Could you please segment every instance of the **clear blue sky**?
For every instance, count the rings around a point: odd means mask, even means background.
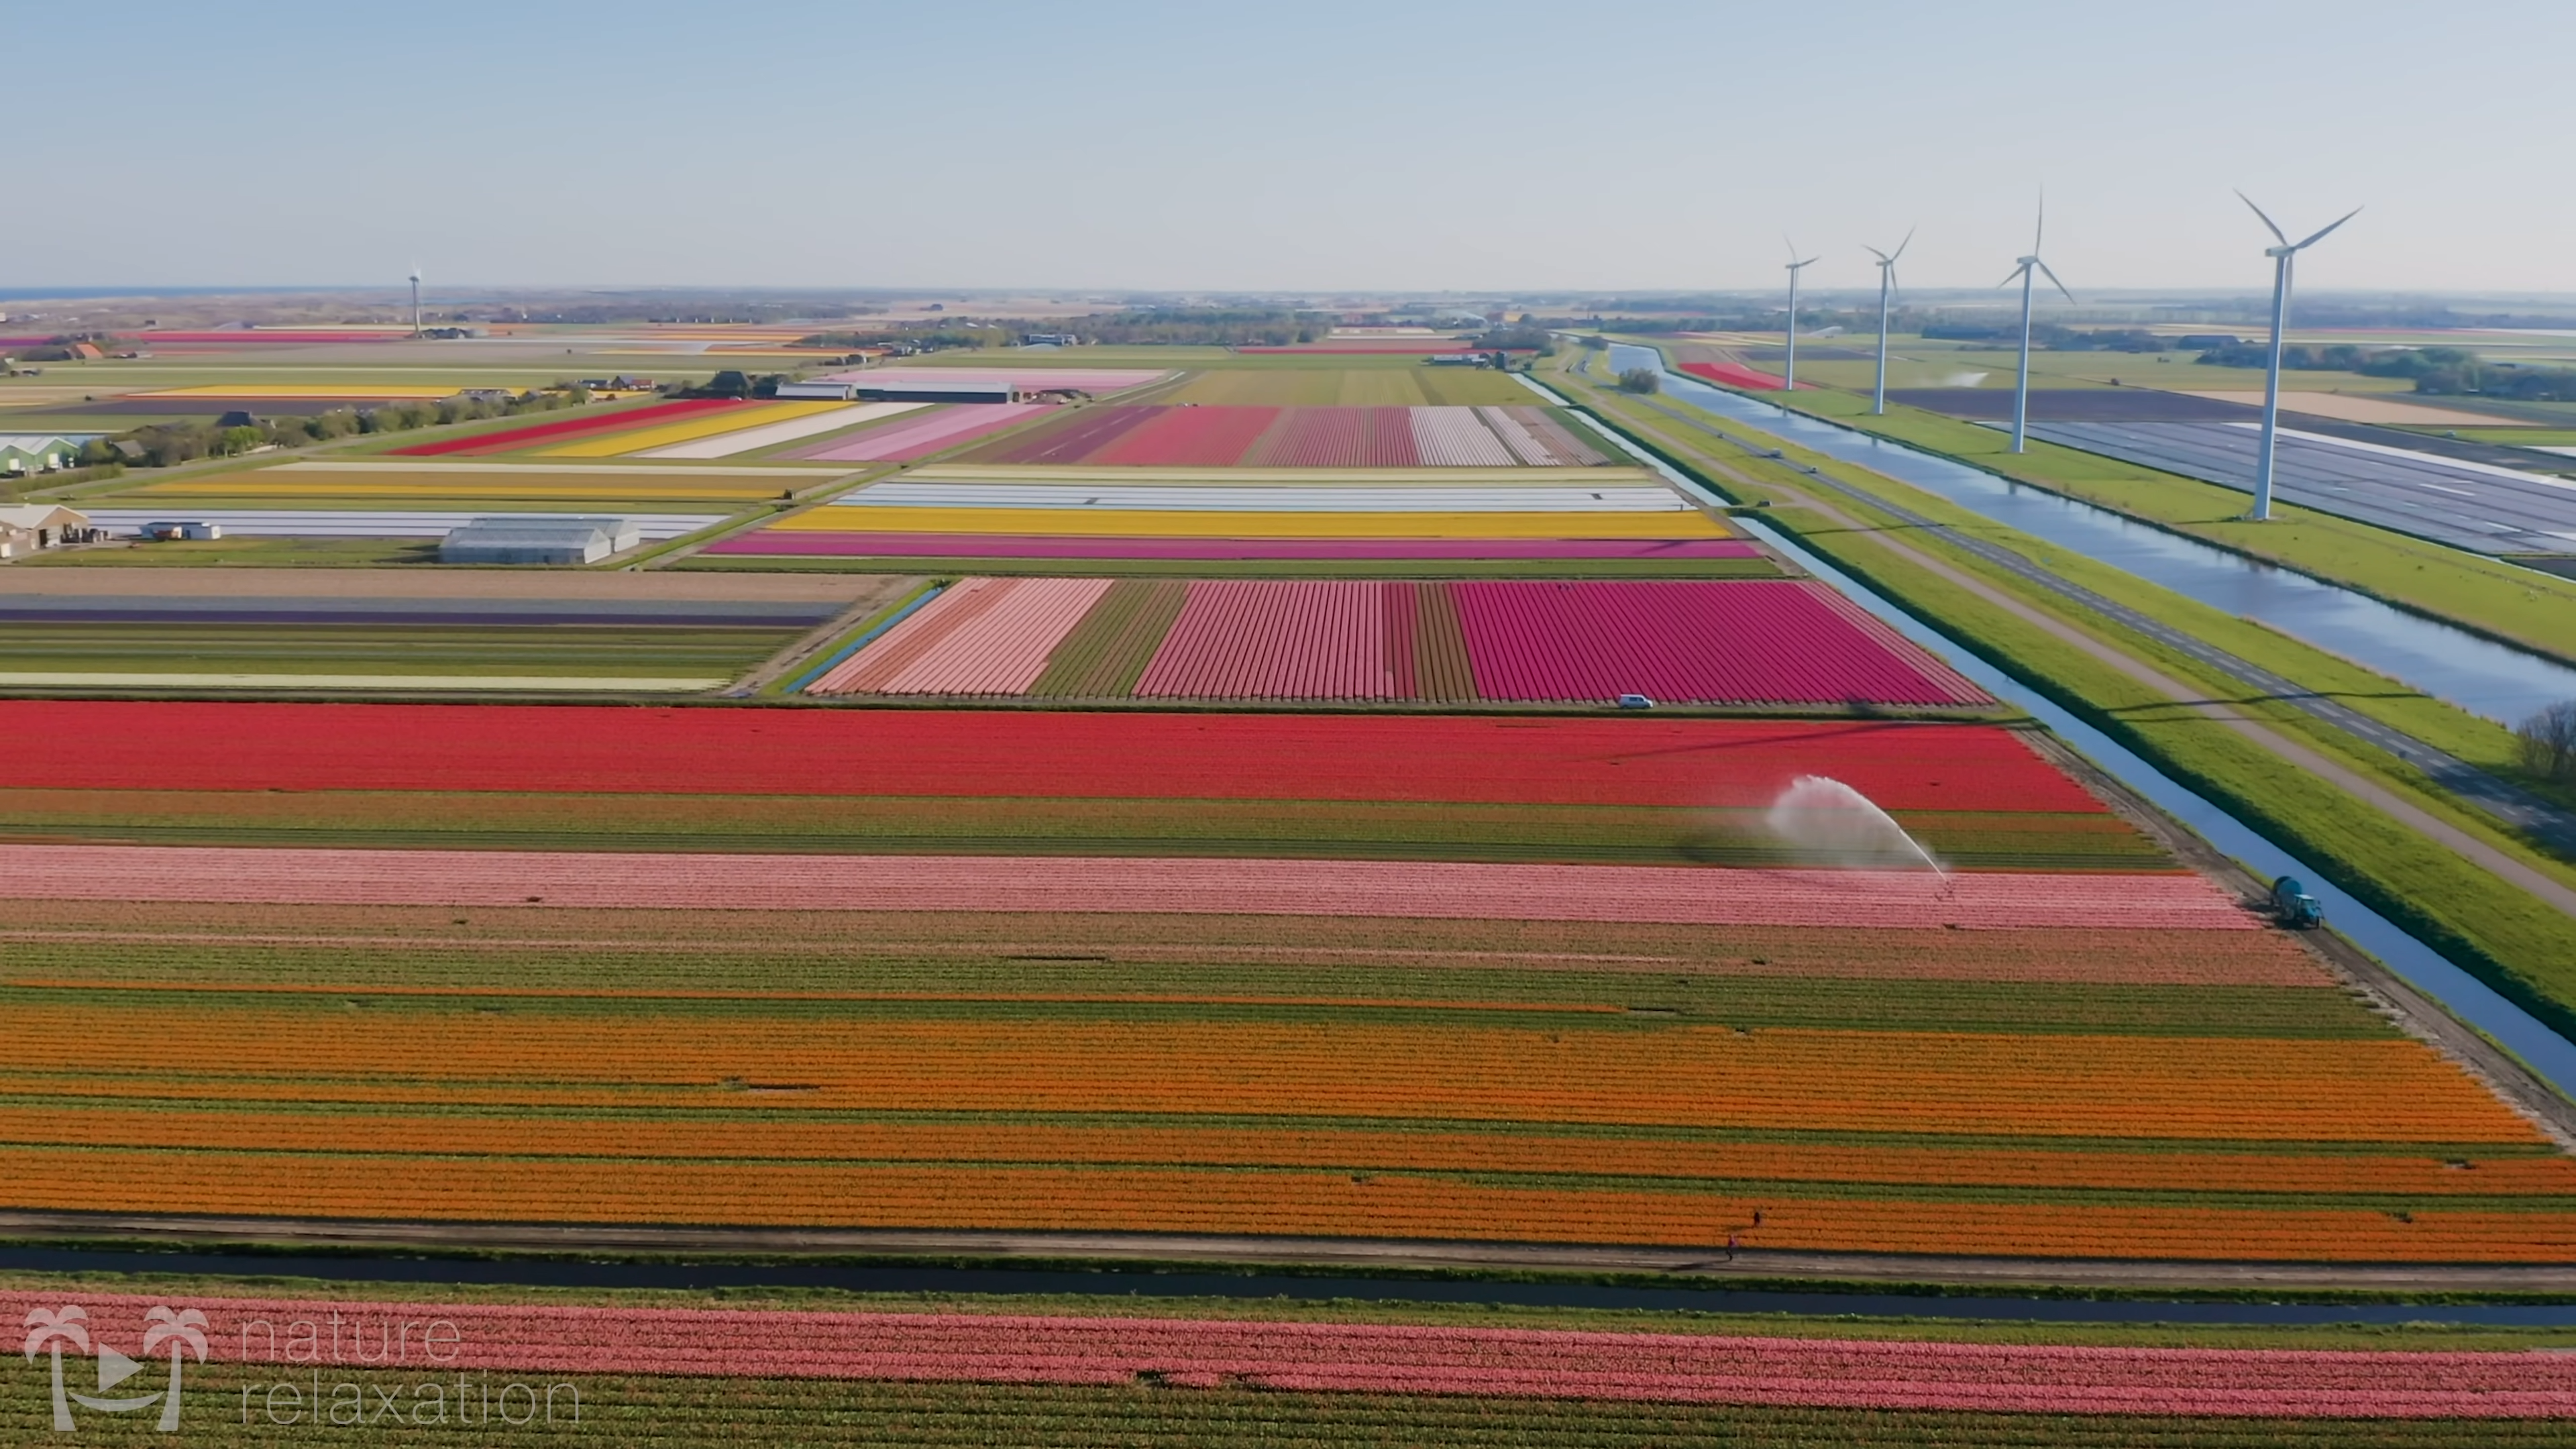
[[[14,73],[61,80],[16,92],[0,142],[19,214],[0,234],[0,285],[345,283],[394,278],[417,259],[436,283],[1320,289],[1752,287],[1775,283],[1783,229],[1825,256],[1810,282],[1859,287],[1871,279],[1860,245],[1921,229],[1904,276],[1914,286],[1987,286],[2027,244],[2033,193],[2048,187],[2050,262],[2081,288],[2264,286],[2263,235],[2228,190],[2240,185],[2300,232],[2365,201],[2370,210],[2302,265],[2308,288],[2576,290],[2576,197],[2563,132],[2576,3],[2182,0],[2142,3],[1734,4],[1715,0],[1072,3],[98,4],[18,0],[4,30]],[[28,220],[29,197],[60,201],[74,220]]]

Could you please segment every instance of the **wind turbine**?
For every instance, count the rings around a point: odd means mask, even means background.
[[[2285,322],[2296,253],[2320,240],[2359,213],[2358,208],[2294,245],[2268,216],[2240,190],[2236,192],[2280,243],[2264,252],[2276,262],[2266,389],[2257,467],[2254,504],[2248,518],[2254,521],[2270,521],[2273,492],[2275,444]]]
[[[420,266],[416,262],[409,275],[412,307],[413,337],[418,338],[422,332],[420,291],[422,276]]]
[[[1788,242],[1790,260],[1786,265],[1789,276],[1788,311],[1785,326],[1786,352],[1784,370],[1784,391],[1794,390],[1795,381],[1796,307],[1797,294],[1801,269],[1819,259],[1813,256],[1802,260],[1797,259],[1794,242]]]
[[[2015,455],[2026,451],[2027,398],[2029,389],[2034,272],[2048,275],[2053,285],[2072,303],[2072,296],[2039,256],[2041,237],[2044,230],[2044,194],[2040,202],[2032,252],[2018,259],[2016,268],[1999,286],[2010,285],[2017,277],[2022,286],[2019,366],[2014,407],[2011,450]]]
[[[1894,271],[1896,261],[1909,244],[1914,229],[1910,229],[1894,253],[1882,252],[1873,247],[1864,247],[1879,259],[1876,264],[1882,272],[1880,294],[1876,379],[1872,413],[1881,416],[1885,411],[1890,301],[1895,282]]]

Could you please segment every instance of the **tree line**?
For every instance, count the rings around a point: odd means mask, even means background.
[[[308,416],[258,419],[225,427],[221,419],[191,419],[150,425],[85,443],[77,459],[83,466],[133,462],[161,468],[208,457],[236,456],[269,447],[292,447],[360,435],[385,433],[585,405],[590,399],[588,391],[574,384],[559,384],[552,388],[527,392],[509,400],[456,397],[424,402],[390,402],[367,407],[338,408]]]
[[[2368,376],[2411,379],[2417,393],[2440,395],[2477,395],[2527,401],[2576,401],[2576,369],[2532,367],[2488,362],[2467,349],[2444,347],[2370,349],[2348,343],[2324,346],[2284,346],[2281,363],[2285,370],[2346,371]],[[2259,368],[2269,365],[2268,343],[2240,342],[2203,351],[2197,361],[2212,366]]]

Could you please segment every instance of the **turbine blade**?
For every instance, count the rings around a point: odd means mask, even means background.
[[[2043,187],[2039,194],[2032,252],[2035,256],[2041,251],[2041,240],[2044,230],[2045,195]]]
[[[2028,263],[2018,266],[1996,285],[2000,287],[2008,286],[2022,278],[2028,270]]]
[[[2071,294],[2044,261],[2039,261],[2035,256],[2033,261],[2043,275],[2047,276],[2054,286],[2071,302],[2075,301]]]
[[[1883,266],[1892,264],[1893,259],[1889,254],[1878,249],[1864,244],[1864,249],[1879,259],[1879,263]]]
[[[1896,250],[1889,258],[1891,262],[1900,257],[1910,242],[1917,228],[1910,227],[1908,232]]]
[[[1797,249],[1792,239],[1784,231],[1783,238],[1785,247],[1789,256],[1794,260],[1797,255]]]
[[[2351,212],[2296,244],[2296,248],[2303,249],[2322,239],[2358,214],[2362,208],[2357,207]]]
[[[2288,241],[2286,236],[2267,214],[2239,189],[2235,192],[2272,233],[2280,244],[2287,245]]]

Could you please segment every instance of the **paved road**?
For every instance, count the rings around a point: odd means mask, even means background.
[[[2347,439],[2295,428],[2283,428],[2276,449],[2276,494],[2282,501],[2393,529],[2482,554],[2561,553],[2576,547],[2576,483],[2528,472]],[[2049,422],[2032,424],[2034,438],[2250,492],[2259,448],[2259,429],[2250,425],[2192,422]]]

